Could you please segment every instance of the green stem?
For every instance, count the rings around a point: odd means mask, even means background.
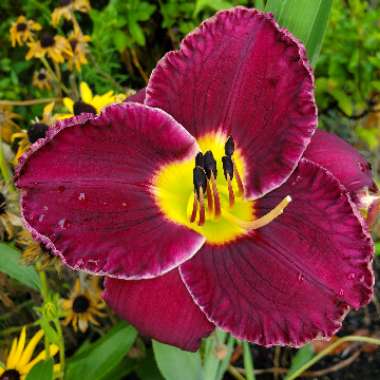
[[[46,274],[41,268],[37,267],[37,271],[38,270],[41,283],[41,294],[43,299],[43,303],[44,305],[46,301],[47,303],[49,292],[48,287]],[[49,341],[45,332],[44,337],[44,343],[46,356],[46,360],[50,358]]]
[[[8,106],[6,105],[13,106],[31,106],[35,105],[48,103],[60,101],[62,99],[58,98],[41,98],[43,99],[38,99],[18,100],[0,100],[0,106],[3,105]]]
[[[299,377],[304,372],[324,357],[334,350],[339,346],[345,342],[359,342],[380,345],[380,339],[370,338],[371,337],[351,336],[340,338],[323,350],[309,361],[289,376],[284,379],[289,380],[293,380]]]
[[[60,379],[64,380],[65,366],[65,347],[63,334],[59,319],[54,319],[54,322],[53,322],[59,337],[59,346],[60,366]]]
[[[9,312],[5,313],[0,316],[0,321],[5,320],[6,320],[18,312],[22,309],[28,306],[30,306],[34,304],[34,302],[33,300],[29,300],[15,306],[13,310]]]
[[[45,57],[40,57],[41,62],[42,62],[46,69],[49,73],[53,79],[57,84],[66,94],[66,95],[70,95],[70,90],[61,82],[52,68]]]
[[[6,185],[7,185],[10,192],[15,193],[16,191],[12,181],[12,175],[5,158],[3,150],[2,135],[1,126],[0,129],[0,171]]]

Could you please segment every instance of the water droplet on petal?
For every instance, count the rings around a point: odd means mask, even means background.
[[[356,276],[355,273],[351,273],[349,274],[348,275],[348,279],[350,280],[354,280]]]
[[[63,228],[61,229],[66,229],[71,226],[71,223],[64,218],[60,219],[58,223],[59,227]]]
[[[127,206],[127,203],[126,202],[122,202],[122,206],[125,207]]]
[[[339,290],[339,295],[342,296],[344,295],[344,290],[342,289]]]
[[[304,280],[304,276],[303,273],[300,272],[298,276],[298,281],[301,282]]]
[[[85,197],[85,193],[81,192],[78,197],[79,200],[85,200],[86,196]]]
[[[362,276],[360,276],[359,280],[362,284],[365,280],[365,276],[363,274]]]
[[[43,206],[43,209],[46,211],[49,209],[47,205]]]
[[[41,214],[38,219],[39,222],[42,222],[44,220],[45,216],[44,214]]]

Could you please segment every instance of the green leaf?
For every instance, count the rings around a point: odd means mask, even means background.
[[[307,50],[308,56],[313,66],[318,59],[332,4],[332,0],[268,0],[265,11],[273,13],[281,26],[285,27],[303,42]]]
[[[21,259],[21,255],[19,251],[12,247],[4,243],[0,243],[0,271],[4,273],[18,281],[23,284],[33,289],[38,290],[40,289],[41,285],[39,277],[34,267],[30,266],[26,266],[22,264]]]
[[[49,360],[40,362],[35,365],[28,374],[26,378],[26,380],[52,380],[53,378],[53,363],[54,365],[53,359],[49,359]]]
[[[218,11],[224,9],[230,8],[234,5],[230,2],[225,0],[196,0],[194,12],[194,17],[197,17],[199,13],[205,9],[209,8],[215,11]]]
[[[112,371],[115,367],[119,365],[123,358],[127,353],[137,337],[137,332],[132,326],[128,326],[124,323],[119,323],[104,336],[93,344],[89,344],[86,348],[75,354],[69,361],[67,369],[67,379],[94,380],[99,380],[103,378]]]
[[[153,349],[158,367],[166,380],[204,380],[200,356],[199,352],[194,353],[183,351],[175,347],[155,341],[153,341]]]
[[[376,256],[380,256],[380,242],[376,242],[375,244],[376,252],[375,251]]]
[[[244,354],[244,366],[246,374],[246,379],[249,380],[253,380],[257,379],[255,377],[253,365],[253,361],[250,346],[248,342],[244,340],[243,344]]]
[[[306,363],[314,356],[314,352],[312,344],[307,344],[298,350],[294,357],[293,357],[290,368],[284,380],[287,380],[290,375],[300,368]]]

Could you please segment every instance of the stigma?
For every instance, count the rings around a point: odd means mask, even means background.
[[[199,152],[195,156],[193,172],[193,181],[194,191],[193,204],[189,218],[190,223],[196,223],[201,227],[206,223],[207,219],[216,220],[221,217],[239,227],[243,230],[248,231],[260,228],[268,224],[281,215],[292,200],[290,196],[287,196],[270,211],[259,218],[249,221],[241,220],[234,215],[233,210],[237,197],[245,200],[245,187],[234,158],[235,144],[231,135],[226,140],[224,147],[224,155],[221,159],[225,184],[224,188],[227,188],[228,198],[228,205],[227,209],[222,209],[219,188],[221,181],[217,181],[218,170],[217,169],[217,163],[211,150],[206,151],[205,153]]]

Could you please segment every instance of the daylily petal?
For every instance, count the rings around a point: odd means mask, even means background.
[[[131,281],[112,279],[106,279],[104,298],[119,315],[131,323],[143,334],[165,343],[177,346],[183,349],[194,351],[198,349],[202,338],[210,334],[215,326],[208,321],[202,312],[192,299],[181,279],[177,269],[154,279],[135,281]]]
[[[86,114],[60,122],[56,128],[52,128],[45,140],[39,140],[23,158],[17,174],[17,186],[22,189],[22,208],[25,224],[35,237],[54,251],[70,267],[121,278],[150,278],[166,272],[188,259],[198,251],[204,240],[199,234],[166,219],[155,203],[152,186],[152,180],[157,170],[172,161],[188,159],[196,154],[198,147],[191,135],[163,111],[135,103],[109,106],[100,116]]]
[[[264,214],[288,194],[293,200],[279,217],[265,227],[255,231],[251,236],[226,246],[205,245],[196,256],[180,267],[181,275],[194,299],[212,322],[237,336],[263,345],[286,344],[298,346],[311,339],[332,336],[341,325],[342,320],[350,307],[358,308],[371,300],[374,281],[371,266],[373,254],[373,243],[356,208],[352,203],[347,192],[329,172],[310,161],[303,160],[287,183],[258,201],[256,205],[258,215]]]
[[[351,193],[356,202],[356,193],[365,188],[375,192],[377,191],[377,186],[373,178],[370,165],[360,153],[350,145],[342,139],[332,134],[321,130],[317,130],[305,152],[305,157],[315,162],[330,171]]]
[[[277,187],[287,179],[295,168],[307,145],[315,129],[317,121],[315,104],[313,94],[313,76],[305,57],[304,47],[286,31],[280,29],[270,14],[262,14],[256,10],[239,7],[230,10],[223,11],[205,22],[182,41],[179,51],[169,52],[158,64],[153,72],[148,85],[145,103],[165,110],[184,126],[197,139],[211,132],[233,137],[244,158],[248,168],[245,180],[247,197],[257,197]]]

